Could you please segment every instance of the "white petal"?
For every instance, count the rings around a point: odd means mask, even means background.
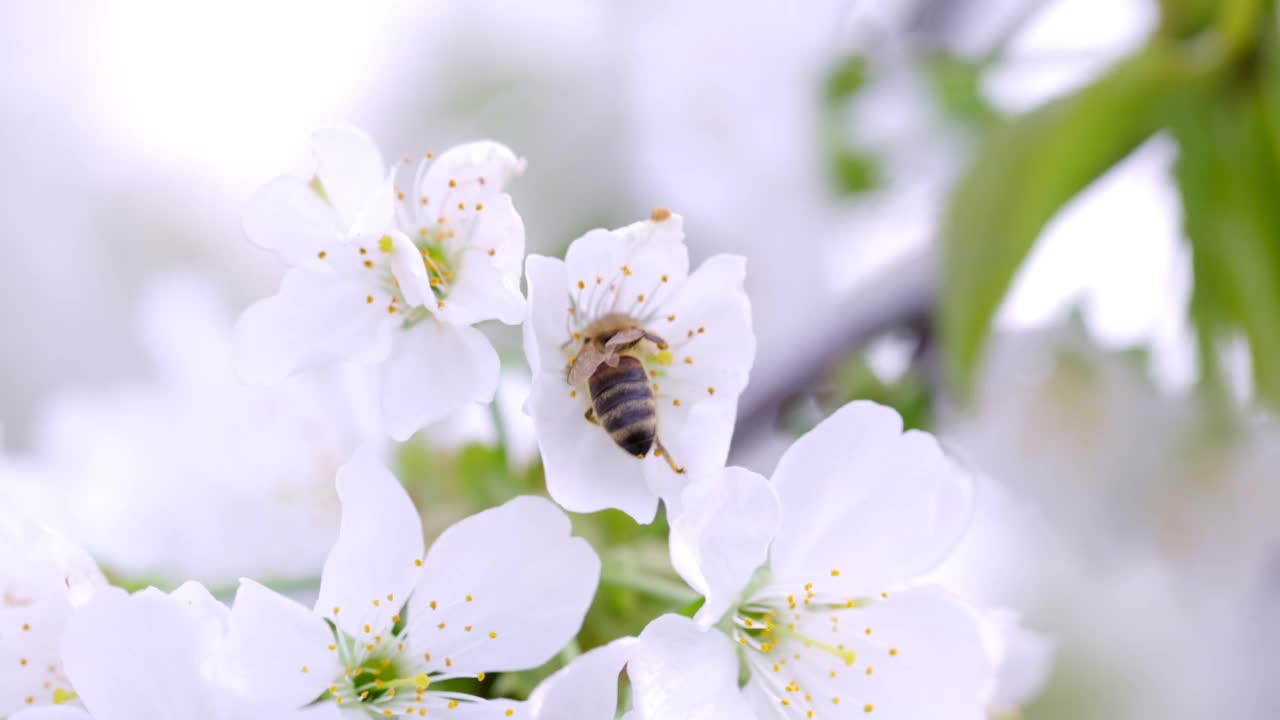
[[[656,514],[658,498],[649,488],[645,479],[645,463],[662,461],[652,457],[641,460],[633,457],[617,446],[602,427],[583,418],[590,402],[585,394],[571,389],[565,382],[562,369],[545,370],[534,378],[528,409],[537,430],[537,438],[544,465],[548,492],[555,501],[570,511],[584,513],[610,508],[620,509],[641,523],[651,522]]]
[[[6,483],[36,481],[16,473],[6,473],[0,467],[0,596],[0,681],[0,718],[33,705],[51,704],[60,692],[73,690],[60,665],[62,640],[67,621],[74,608],[82,605],[107,585],[97,567],[84,550],[16,510],[24,498],[7,492]]]
[[[665,615],[650,623],[641,634],[627,669],[632,684],[634,705],[644,718],[680,718],[684,720],[740,720],[754,716],[738,690],[738,662],[736,646],[726,636],[716,630],[702,630],[692,620],[676,615]]]
[[[435,298],[431,290],[428,272],[423,259],[417,247],[403,234],[397,231],[392,231],[379,236],[376,241],[379,252],[390,255],[390,266],[397,285],[407,304],[413,308],[426,305],[434,306]]]
[[[736,398],[745,389],[756,351],[756,341],[752,327],[751,308],[744,287],[747,259],[734,255],[716,255],[704,262],[660,309],[648,329],[663,337],[670,343],[673,363],[666,369],[661,382],[666,393],[683,396],[685,402],[704,397]],[[714,396],[707,391],[714,387]]]
[[[58,670],[62,637],[71,608],[64,598],[41,598],[29,605],[10,607],[0,604],[0,670],[0,717],[28,706],[27,697],[39,704],[53,703],[55,691],[71,691],[70,685]],[[25,600],[34,599],[24,594],[18,595]],[[55,673],[47,673],[50,666],[55,667]],[[45,681],[50,681],[50,687],[45,687]]]
[[[660,222],[647,220],[613,231],[594,229],[571,243],[565,257],[568,283],[565,288],[576,300],[581,312],[593,318],[611,312],[625,313],[635,317],[648,316],[674,296],[688,275],[688,253],[683,241],[682,219],[676,214]]]
[[[12,716],[12,720],[92,720],[92,716],[80,708],[62,705],[41,707],[23,711]]]
[[[243,219],[243,229],[249,240],[259,246],[277,253],[284,261],[293,266],[317,269],[323,264],[317,253],[330,249],[342,240],[346,230],[334,209],[325,203],[317,192],[300,178],[284,176],[271,181],[256,192],[249,201]]]
[[[98,593],[87,605],[76,613],[68,624],[63,644],[64,664],[78,695],[97,720],[135,720],[139,718],[181,717],[203,718],[214,701],[200,671],[201,660],[198,630],[191,615],[178,603],[160,593],[141,594],[130,597],[121,592],[111,590]]]
[[[318,131],[313,136],[312,141],[316,162],[316,174],[330,203],[337,211],[347,230],[381,230],[372,226],[367,215],[375,206],[375,199],[386,183],[388,172],[376,143],[364,132],[354,127],[342,126]],[[391,209],[389,196],[386,202],[387,211]]]
[[[937,588],[919,588],[891,594],[887,602],[877,603],[866,609],[842,614],[839,633],[832,634],[824,612],[811,632],[836,636],[858,654],[851,673],[841,674],[843,700],[861,708],[872,704],[874,716],[898,719],[947,717],[957,720],[981,720],[986,717],[986,700],[993,678],[993,667],[980,639],[977,620],[970,609],[953,596]],[[819,678],[827,678],[826,667],[820,667]],[[873,675],[865,675],[867,666],[873,668]],[[927,692],[921,692],[922,683],[927,683]]]
[[[528,286],[528,299],[526,319],[523,329],[523,338],[525,355],[535,377],[543,368],[563,374],[566,361],[561,345],[570,339],[566,319],[569,309],[569,295],[564,291],[567,284],[565,266],[561,260],[532,254],[526,261],[526,278]]]
[[[680,498],[691,477],[714,476],[722,472],[727,457],[736,415],[736,397],[720,397],[693,403],[682,400],[678,407],[674,403],[676,399],[667,395],[663,384],[657,403],[659,421],[657,435],[675,463],[687,472],[680,474],[674,473],[665,460],[651,454],[644,462],[646,482],[652,492],[662,498],[667,505],[668,516],[680,515]]]
[[[317,699],[341,671],[336,653],[327,649],[334,640],[333,632],[320,616],[299,604],[251,580],[243,579],[240,584],[231,613],[230,652],[234,686],[248,699],[264,703],[273,702],[283,707],[302,707]]]
[[[259,301],[245,310],[235,326],[234,335],[237,369],[246,381],[254,383],[274,383],[299,370],[320,367],[345,359],[376,359],[385,353],[389,335],[389,320],[385,302],[365,302],[374,290],[367,279],[357,275],[293,270],[286,274],[278,294]]]
[[[342,505],[342,515],[338,538],[325,563],[316,608],[317,613],[336,622],[345,632],[357,636],[365,623],[380,627],[392,626],[391,618],[407,598],[417,576],[417,561],[422,559],[423,545],[421,522],[415,507],[402,486],[371,449],[367,447],[358,450],[351,460],[338,471],[337,489]]]
[[[506,699],[493,699],[462,703],[456,708],[449,710],[447,715],[443,716],[447,720],[533,720],[534,716],[530,714],[528,704]],[[436,709],[429,709],[427,717],[431,717],[436,713]],[[351,720],[357,720],[354,716]]]
[[[419,429],[460,409],[472,402],[490,403],[496,393],[500,368],[498,355],[484,333],[472,327],[452,325],[427,317],[408,330],[396,332],[392,352],[382,371],[381,404],[384,421],[392,437],[399,441],[406,440]]]
[[[769,483],[764,477],[742,468],[732,467],[724,470],[722,476],[710,476],[690,485],[683,493],[683,512],[671,522],[670,549],[674,568],[691,586],[705,597],[705,603],[694,618],[704,628],[715,624],[738,599],[755,572],[765,564],[769,545],[777,528],[779,515],[778,502]]]
[[[430,548],[409,614],[409,637],[416,655],[431,654],[433,667],[458,673],[519,670],[538,666],[548,660],[576,635],[595,592],[600,575],[600,561],[587,542],[570,534],[570,522],[563,512],[545,499],[525,496],[467,518],[448,528]]]
[[[458,248],[451,251],[457,258],[454,269],[455,278],[450,285],[442,307],[437,309],[436,316],[456,324],[471,324],[492,319],[508,324],[520,324],[525,312],[525,302],[520,290],[521,265],[524,253],[525,234],[522,220],[514,208],[510,196],[501,195],[492,199],[475,218],[467,222]]]
[[[525,168],[525,161],[517,157],[510,148],[500,143],[489,141],[477,141],[456,146],[443,153],[426,167],[426,172],[417,185],[419,195],[430,197],[431,207],[448,207],[448,199],[455,203],[464,198],[473,201],[478,196],[501,193],[510,181],[522,174]],[[449,181],[453,181],[454,187],[449,187]]]
[[[590,651],[573,660],[570,664],[544,680],[529,697],[530,716],[535,720],[612,720],[616,717],[618,677],[625,664],[629,661],[636,642],[635,638],[624,637]]]
[[[1037,696],[1044,686],[1052,668],[1055,650],[1053,642],[1043,635],[1023,626],[1016,612],[1005,609],[995,609],[986,612],[982,625],[982,635],[989,654],[993,659],[996,669],[996,680],[987,706],[992,714],[1011,713]]]
[[[195,581],[188,581],[169,594],[169,598],[184,608],[196,626],[201,655],[205,660],[204,667],[215,674],[219,665],[230,623],[230,609],[215,598],[205,586]],[[158,590],[151,588],[142,592],[152,592],[162,595]]]
[[[969,476],[945,456],[932,436],[914,431],[903,434],[897,412],[863,400],[848,404],[794,443],[781,459],[772,480],[781,502],[782,522],[770,556],[775,585],[815,584],[816,594],[841,598],[873,595],[928,571],[951,551],[965,528],[971,509]]]

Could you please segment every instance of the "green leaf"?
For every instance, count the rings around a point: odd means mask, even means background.
[[[834,147],[830,152],[830,169],[834,189],[841,194],[856,194],[872,190],[880,183],[881,175],[878,162],[871,153],[850,146]]]
[[[1173,60],[1163,45],[1154,45],[1119,63],[1082,90],[992,129],[983,141],[972,167],[956,186],[945,215],[941,239],[941,291],[938,307],[944,357],[954,388],[962,396],[967,394],[980,358],[989,324],[1016,272],[1046,224],[1064,204],[1143,142],[1159,127],[1159,107],[1162,94],[1173,78]]]
[[[942,112],[945,116],[965,124],[980,127],[988,125],[998,120],[1000,115],[987,101],[981,90],[981,79],[987,68],[987,62],[957,56],[937,55],[931,57],[922,65]]]
[[[826,99],[829,105],[840,105],[861,90],[867,81],[868,67],[866,58],[859,55],[852,55],[843,59],[833,67],[827,77],[825,93]]]
[[[1176,174],[1184,206],[1186,232],[1191,243],[1194,278],[1192,316],[1201,338],[1201,358],[1210,374],[1217,340],[1233,329],[1243,329],[1250,346],[1255,384],[1259,396],[1275,407],[1280,407],[1280,204],[1280,171],[1264,98],[1255,92],[1237,90],[1232,93],[1188,98],[1175,118],[1174,130],[1180,149]]]

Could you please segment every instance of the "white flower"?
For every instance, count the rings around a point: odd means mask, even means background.
[[[992,340],[971,408],[943,415],[946,435],[989,475],[1044,511],[1046,521],[1067,533],[1068,540],[1091,553],[1091,559],[1111,565],[1128,563],[1150,549],[1151,521],[1169,484],[1170,459],[1178,456],[1193,406],[1155,391],[1139,364],[1127,356],[1099,351],[1077,325],[1065,325],[1032,332],[996,335]]]
[[[985,716],[985,700],[991,684],[990,661],[980,640],[976,617],[954,597],[937,587],[913,586],[913,581],[948,555],[965,529],[969,514],[969,478],[945,457],[932,437],[920,432],[901,433],[901,419],[889,409],[864,401],[847,405],[795,443],[782,458],[771,482],[746,470],[731,467],[720,478],[695,484],[685,492],[685,511],[672,526],[672,560],[678,572],[707,599],[693,620],[669,614],[645,628],[628,668],[640,716],[647,718],[804,718],[859,717],[979,719]],[[739,660],[750,677],[739,689]]]
[[[1035,698],[1045,686],[1053,663],[1054,649],[1053,643],[1042,635],[1023,626],[1017,613],[1003,608],[987,612],[982,623],[983,638],[996,670],[996,679],[988,704],[989,716],[995,720],[1014,720],[1020,716],[1020,708]]]
[[[394,183],[400,164],[388,171],[375,144],[363,133],[350,127],[317,132],[314,142],[317,165],[312,181],[283,176],[258,191],[245,214],[245,231],[252,241],[272,250],[292,266],[276,295],[248,308],[238,324],[239,364],[247,380],[273,383],[298,370],[349,360],[381,363],[381,408],[387,430],[397,441],[472,401],[487,402],[493,398],[498,378],[498,357],[490,342],[472,324],[494,318],[513,325],[521,322],[525,303],[518,287],[525,242],[523,223],[503,189],[525,165],[504,145],[483,141],[454,147],[433,161],[429,153],[414,173],[410,192],[396,191]]]
[[[252,705],[219,681],[214,661],[225,648],[228,610],[199,585],[191,582],[168,595],[152,589],[130,596],[115,587],[98,593],[69,619],[62,645],[63,662],[76,694],[70,698],[84,709],[67,704],[26,710],[14,716],[14,720],[153,720],[180,718],[187,720],[235,720],[281,718],[336,720],[338,713],[334,708],[319,708],[305,712],[292,712],[292,708]]]
[[[314,612],[251,581],[243,580],[231,613],[235,682],[251,697],[299,708],[322,698],[379,716],[429,712],[431,717],[463,716],[479,699],[431,688],[440,680],[536,667],[550,658],[576,634],[596,589],[600,561],[584,540],[570,536],[568,518],[549,501],[524,496],[461,521],[443,532],[424,557],[420,518],[401,485],[371,454],[361,450],[339,473],[338,490],[343,503],[342,531],[327,560]]]
[[[72,688],[62,663],[60,648],[66,623],[74,608],[87,602],[106,582],[90,557],[81,549],[60,536],[17,513],[0,506],[0,718],[25,708],[68,701],[72,696]]]
[[[550,495],[565,508],[579,513],[618,507],[642,523],[652,520],[660,496],[671,503],[685,484],[685,475],[719,471],[726,459],[738,397],[745,387],[755,353],[749,302],[743,289],[745,258],[717,254],[690,275],[681,217],[659,208],[649,219],[614,231],[596,229],[573,242],[564,261],[533,255],[528,260],[529,316],[525,326],[525,351],[535,377],[527,409],[535,422]],[[625,335],[626,331],[607,337],[602,325],[634,327],[645,336],[617,347],[624,370],[630,361],[646,383],[638,392],[651,392],[656,399],[656,438],[630,435],[641,442],[624,451],[595,416],[601,405],[612,407],[603,391],[593,399],[587,378],[572,379],[570,365],[590,360],[593,334],[596,356],[605,351],[605,341]],[[613,394],[634,405],[637,393]]]
[[[630,658],[636,642],[636,638],[624,637],[585,653],[543,681],[523,703],[500,700],[491,702],[489,706],[502,710],[503,715],[491,714],[492,717],[507,717],[513,720],[612,720],[617,716],[617,677]]]
[[[143,303],[142,339],[155,370],[153,378],[100,391],[68,390],[56,397],[44,411],[36,432],[36,456],[44,465],[45,484],[57,498],[55,517],[45,518],[89,549],[105,568],[128,579],[173,584],[189,578],[224,586],[247,574],[277,581],[317,576],[338,528],[339,508],[333,484],[338,465],[357,448],[370,423],[359,422],[343,378],[335,373],[295,378],[272,388],[247,387],[235,377],[232,361],[231,312],[209,287],[188,277],[172,276],[148,286]]]

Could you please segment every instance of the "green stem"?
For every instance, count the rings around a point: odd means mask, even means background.
[[[576,658],[582,654],[581,644],[576,636],[558,653],[558,658],[562,666],[566,666]]]
[[[494,428],[496,444],[501,453],[504,462],[508,456],[508,435],[504,419],[496,397],[493,401],[488,404],[489,414]]]
[[[666,577],[643,572],[633,568],[626,569],[606,567],[601,578],[601,586],[633,591],[657,599],[671,602],[676,607],[684,607],[700,599],[698,594],[683,584]]]

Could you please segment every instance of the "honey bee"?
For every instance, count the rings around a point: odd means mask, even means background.
[[[666,461],[674,473],[683,474],[685,469],[676,464],[658,437],[657,401],[645,369],[640,359],[630,354],[643,341],[653,343],[660,351],[669,347],[663,338],[644,329],[631,317],[621,314],[608,314],[592,322],[582,331],[583,345],[566,369],[567,383],[575,386],[587,381],[591,404],[584,416],[590,422],[601,425],[617,445],[633,456],[643,459],[652,450]]]

